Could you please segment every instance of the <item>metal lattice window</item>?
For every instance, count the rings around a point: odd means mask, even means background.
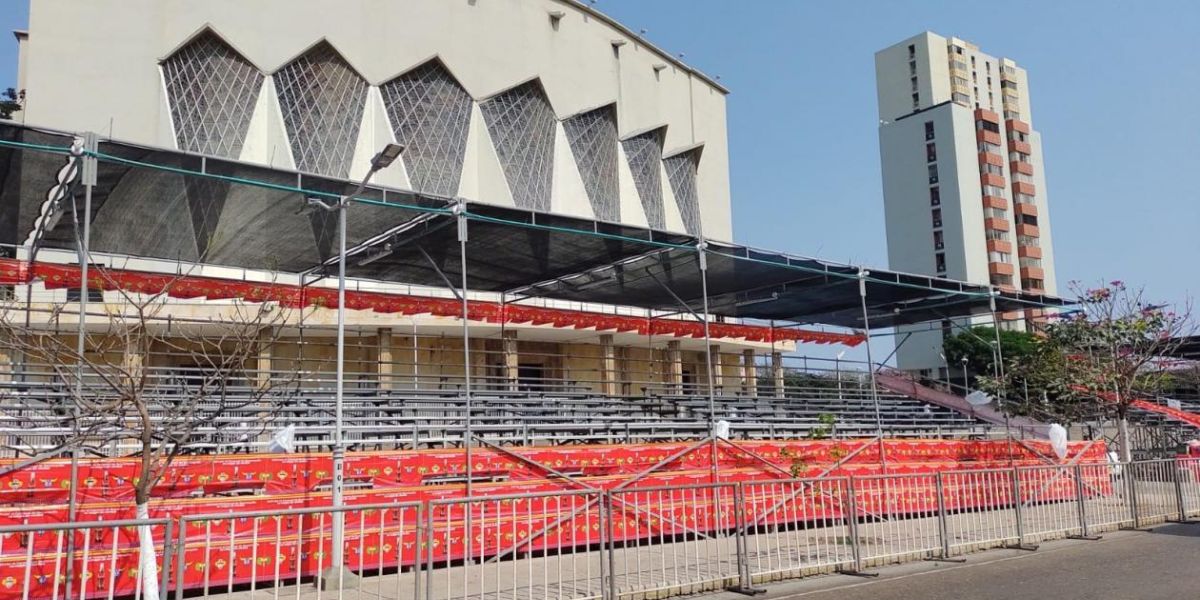
[[[339,177],[348,176],[363,114],[368,84],[330,44],[322,42],[275,73],[277,94],[297,169],[304,171]]]
[[[663,146],[665,135],[665,128],[659,128],[625,139],[622,144],[649,227],[656,229],[665,229],[665,224],[661,175]]]
[[[615,222],[620,220],[616,110],[613,104],[567,118],[563,123],[567,139],[572,150],[587,194],[596,218]]]
[[[162,70],[178,147],[182,150],[235,159],[239,157],[264,77],[256,68],[213,32],[206,30],[162,62]]]
[[[380,86],[384,104],[398,142],[405,146],[404,159],[414,190],[451,196],[457,194],[461,177],[470,121],[472,98],[438,60],[432,60]]]
[[[701,219],[696,181],[701,149],[697,148],[666,158],[663,162],[687,233],[693,235],[701,235]]]
[[[480,107],[517,207],[549,212],[551,205],[555,132],[557,121],[540,82],[534,80],[504,92],[482,103]]]

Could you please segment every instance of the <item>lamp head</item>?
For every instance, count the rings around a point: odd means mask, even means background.
[[[400,155],[404,150],[404,146],[397,144],[389,143],[377,154],[372,158],[371,165],[372,169],[377,171],[385,168],[391,165]]]

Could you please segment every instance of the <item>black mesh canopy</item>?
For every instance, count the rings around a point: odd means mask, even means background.
[[[864,328],[860,290],[865,288],[870,327],[892,326],[988,313],[993,300],[989,286],[847,265],[697,239],[690,235],[518,208],[499,206],[369,186],[348,207],[347,274],[354,278],[437,287],[460,287],[462,271],[456,205],[467,220],[467,288],[472,290],[504,293],[515,301],[535,297],[673,311],[702,311],[706,290],[711,315]],[[113,141],[99,142],[97,183],[92,192],[91,250],[104,254],[184,261],[308,275],[334,273],[337,262],[337,213],[311,207],[308,198],[331,202],[356,190],[355,182]],[[83,219],[83,186],[67,172],[73,135],[0,124],[0,243],[18,247],[36,239],[42,248],[76,249],[76,219]],[[1061,299],[1018,292],[1001,292],[993,299],[999,312],[1066,304]],[[57,219],[44,216],[57,197]],[[707,268],[702,273],[700,245]]]

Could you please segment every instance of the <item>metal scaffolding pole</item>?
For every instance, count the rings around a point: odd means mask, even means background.
[[[867,302],[866,279],[870,272],[863,269],[859,269],[858,274],[860,298],[861,304],[866,348],[868,369],[875,415],[881,465],[886,469],[886,457],[884,451],[884,440],[881,411],[878,394],[875,367],[873,359],[870,341],[870,326]]]
[[[996,298],[999,292],[993,287],[989,287],[989,308],[992,319],[995,339],[994,362],[994,375],[998,381],[1003,381],[1004,373],[1003,364],[1003,357],[1001,345],[1000,326],[996,304]],[[1013,461],[1011,449],[1012,439],[1009,414],[1005,403],[1006,397],[1005,386],[1002,385],[997,400],[997,404],[1004,418],[1005,433],[1010,463]]]
[[[715,430],[715,399],[714,368],[721,368],[713,363],[712,348],[709,324],[710,319],[707,283],[707,244],[702,237],[697,246],[698,257],[701,276],[702,306],[702,318],[705,340],[705,348],[707,368],[708,412],[708,430],[711,441],[711,474],[713,483],[718,483],[717,446],[717,438]]]
[[[472,418],[472,393],[468,290],[467,269],[467,258],[468,224],[465,201],[461,200],[452,209],[457,219],[457,237],[460,248],[460,293],[462,316],[462,328],[464,368],[463,391],[465,407],[465,428],[464,438],[466,489],[466,497],[471,497],[473,490],[473,475],[472,452],[473,441]]]

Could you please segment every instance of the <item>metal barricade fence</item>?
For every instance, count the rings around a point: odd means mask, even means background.
[[[153,540],[157,587],[161,590],[166,589],[170,567],[170,551],[167,542],[172,536],[173,522],[162,519],[153,519],[16,525],[0,527],[0,553],[6,557],[0,564],[0,584],[6,597],[47,600],[131,598],[140,600],[144,594],[140,545],[141,534],[145,533]]]
[[[603,491],[583,490],[441,500],[431,502],[427,514],[425,546],[429,549],[426,559],[424,600],[481,598],[581,600],[605,597],[607,521]]]
[[[780,579],[824,572],[852,565],[855,559],[847,521],[851,516],[847,495],[849,491],[848,478],[838,477],[806,480],[778,480],[742,483],[740,493],[743,524],[742,530],[744,549],[742,554],[748,578],[754,581]]]
[[[1039,541],[1074,535],[1081,535],[1084,525],[1079,506],[1078,474],[1076,469],[1068,464],[1054,466],[1024,467],[1016,470],[1019,494],[1022,541]]]
[[[943,500],[945,509],[945,537],[944,548],[947,554],[966,553],[1004,545],[1019,541],[1020,537],[1015,499],[1013,471],[1009,469],[985,469],[980,470],[955,471],[942,473]]]
[[[608,494],[611,516],[610,525],[611,596],[614,600],[625,596],[652,592],[680,594],[732,586],[738,582],[741,574],[738,532],[737,484],[699,484],[694,485],[615,489]]]
[[[1079,490],[1079,502],[1085,526],[1085,534],[1090,535],[1130,525],[1133,521],[1132,505],[1127,477],[1129,472],[1128,465],[1109,463],[1078,464],[1078,480],[1083,483]]]
[[[424,508],[420,502],[399,503],[199,515],[181,516],[174,552],[175,563],[173,589],[177,600],[186,594],[206,596],[244,591],[249,599],[270,597],[276,600],[283,594],[301,595],[301,585],[314,584],[318,592],[317,597],[346,598],[368,597],[417,598],[419,583],[415,568],[421,560],[420,530]],[[333,565],[333,525],[339,516],[344,522],[342,565]],[[372,577],[358,580],[364,574]]]
[[[1184,519],[1200,517],[1200,457],[1177,458],[1178,467],[1177,469],[1178,475],[1177,479],[1179,488],[1180,504],[1182,506]]]
[[[178,521],[158,520],[0,526],[0,583],[15,599],[142,598],[138,528],[147,527],[156,545],[161,593],[176,598],[236,594],[247,599],[293,597],[417,600],[500,599],[582,600],[658,597],[731,587],[750,588],[754,583],[921,558],[942,558],[999,546],[1080,534],[1086,536],[1132,524],[1143,525],[1200,514],[1200,457],[1115,464],[1083,464],[868,476],[578,490],[384,504],[183,516]],[[338,515],[345,521],[342,564],[333,565],[332,529]]]
[[[1175,459],[1161,459],[1135,462],[1129,464],[1129,480],[1132,490],[1135,525],[1139,527],[1161,522],[1179,515],[1180,510],[1176,485],[1176,475],[1177,465]]]
[[[918,474],[879,475],[853,478],[855,516],[858,520],[856,541],[862,563],[873,565],[933,556],[941,550],[940,514],[937,491],[938,485],[936,473]]]

